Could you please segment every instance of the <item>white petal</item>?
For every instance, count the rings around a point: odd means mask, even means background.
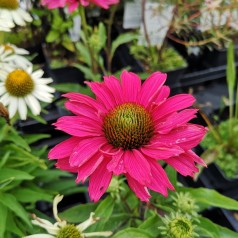
[[[19,98],[18,101],[18,110],[21,120],[26,120],[27,116],[27,109],[26,104],[23,98]]]
[[[9,117],[11,118],[16,114],[18,103],[18,99],[14,97],[11,97],[11,99],[8,107],[9,113]]]
[[[37,89],[35,90],[38,90],[42,92],[47,92],[54,93],[55,91],[55,89],[54,88],[47,85],[37,85]]]
[[[38,91],[34,91],[33,94],[35,97],[41,101],[49,103],[51,103],[53,99],[54,95],[47,93],[43,92],[36,90]]]
[[[33,224],[41,227],[45,229],[48,233],[52,235],[56,235],[58,233],[59,229],[60,228],[51,224],[50,225],[45,223],[44,224],[44,219],[36,218],[39,220],[33,220],[32,222]]]
[[[41,78],[43,76],[44,72],[42,69],[40,69],[32,73],[32,77],[37,79],[38,80],[37,78]]]
[[[96,219],[94,217],[95,213],[91,212],[90,215],[90,216],[87,220],[76,226],[79,230],[81,232],[83,231],[96,222]]]
[[[25,100],[27,104],[30,108],[33,114],[35,115],[39,115],[41,110],[41,108],[40,104],[37,99],[33,96],[31,95],[27,95],[25,98]]]
[[[12,11],[12,17],[14,21],[17,25],[23,26],[27,25],[26,24],[22,17],[19,13],[18,10],[14,10],[16,11]]]
[[[104,237],[108,237],[112,235],[113,233],[110,231],[105,231],[103,232],[98,232],[84,233],[84,236],[87,237],[100,236]]]
[[[56,237],[48,234],[34,234],[36,235],[32,235],[23,237],[24,238],[52,238]]]

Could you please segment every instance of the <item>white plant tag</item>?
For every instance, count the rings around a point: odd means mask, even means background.
[[[174,5],[162,5],[159,3],[147,2],[145,6],[145,22],[147,30],[147,33],[150,40],[151,45],[156,45],[159,47],[161,46],[163,42],[171,23],[173,16]],[[140,28],[140,32],[141,36],[139,38],[138,44],[147,45],[144,28],[143,24],[142,22]]]
[[[125,5],[124,9],[123,24],[123,28],[126,29],[135,29],[140,27],[141,21],[141,0],[134,0],[134,2],[126,2]]]
[[[80,37],[81,25],[81,20],[80,16],[75,16],[73,19],[73,26],[70,30],[69,28],[69,34],[72,41],[75,42],[79,41]]]

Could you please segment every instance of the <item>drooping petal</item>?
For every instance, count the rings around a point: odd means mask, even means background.
[[[133,179],[129,174],[125,174],[126,178],[127,178],[128,184],[131,189],[141,201],[148,202],[150,197],[151,197],[150,193],[148,192],[147,187],[144,186],[137,182],[137,180]]]
[[[96,154],[93,156],[87,161],[83,164],[82,164],[78,170],[78,174],[76,180],[77,184],[78,183],[82,181],[84,183],[87,178],[88,177],[95,171],[102,161],[104,157],[102,156],[104,155]]]
[[[72,167],[69,163],[69,158],[67,157],[68,158],[59,159],[55,165],[55,167],[60,169],[66,171],[74,173],[77,173],[78,172],[78,168],[76,167]]]
[[[147,161],[143,155],[137,150],[133,149],[132,151],[128,150],[124,151],[122,158],[124,162],[125,168],[128,174],[133,178],[139,182],[140,184],[145,185],[149,184],[151,181],[151,172],[149,163]]]
[[[123,153],[125,153],[121,150],[119,150],[121,151],[114,155],[113,154],[110,161],[107,166],[108,171],[114,172],[113,173],[113,174],[118,175],[125,173],[126,173],[126,171],[123,158]]]
[[[167,146],[163,144],[156,142],[144,146],[140,148],[140,151],[144,154],[149,157],[157,160],[161,160],[166,159],[170,157],[177,156],[182,153],[184,152],[184,150],[178,146]]]
[[[94,155],[99,152],[100,147],[106,143],[107,143],[105,139],[102,137],[92,137],[94,138],[89,138],[81,140],[76,147],[75,147],[70,156],[69,162],[72,167],[76,166],[79,167],[87,161]]]
[[[184,153],[180,155],[179,156],[170,158],[166,160],[166,164],[167,163],[177,170],[178,172],[184,176],[189,176],[193,177],[194,173],[199,171],[199,170],[195,165],[193,157],[187,154],[188,153]]]
[[[141,79],[135,74],[124,70],[120,76],[122,84],[123,98],[124,102],[135,102],[137,101],[138,93],[140,92],[141,88]]]
[[[70,156],[73,150],[78,144],[80,141],[80,139],[76,137],[72,137],[58,144],[53,148],[49,151],[48,157],[51,159],[59,159],[63,158],[68,157]]]
[[[149,162],[151,167],[152,176],[151,183],[147,187],[156,192],[162,193],[161,194],[166,197],[168,196],[168,192],[167,189],[174,190],[174,188],[172,184],[170,182],[168,178],[166,173],[162,167],[157,161],[150,159],[149,158]]]
[[[90,177],[89,182],[89,195],[91,200],[95,202],[97,202],[105,192],[107,189],[110,183],[112,176],[112,172],[109,172],[106,167],[109,161],[109,160],[105,158],[98,168],[97,168],[94,172]]]

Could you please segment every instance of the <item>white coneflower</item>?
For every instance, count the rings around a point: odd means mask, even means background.
[[[20,6],[19,0],[0,0],[0,14],[1,18],[6,19],[7,19],[12,22],[12,24],[21,26],[25,26],[26,24],[26,22],[31,22],[32,20],[32,18],[29,13],[22,9]]]
[[[56,223],[53,224],[47,220],[39,218],[34,215],[34,219],[32,223],[45,229],[48,233],[49,234],[37,234],[24,237],[25,238],[78,238],[82,238],[94,236],[98,236],[107,237],[113,234],[112,233],[111,231],[99,232],[95,232],[85,233],[84,230],[86,229],[97,221],[99,220],[99,218],[95,218],[93,213],[91,213],[89,218],[85,221],[77,225],[72,224],[68,224],[66,221],[62,220],[58,217],[58,213],[57,206],[59,202],[63,199],[63,195],[57,195],[54,200],[53,203],[53,212]]]
[[[14,27],[14,23],[10,20],[7,18],[3,18],[1,14],[0,15],[0,31],[8,32],[12,30],[10,29]]]
[[[30,53],[26,50],[21,48],[19,48],[12,44],[8,43],[6,44],[0,45],[0,69],[3,68],[5,68],[6,65],[11,66],[15,68],[26,68],[32,66],[32,63],[24,56],[29,54]]]
[[[10,118],[12,118],[16,113],[18,111],[20,118],[24,121],[27,117],[27,106],[29,107],[34,115],[40,114],[41,108],[39,101],[47,102],[48,103],[52,102],[53,96],[55,89],[47,85],[52,82],[52,78],[42,78],[44,72],[40,69],[32,73],[32,66],[25,69],[17,69],[6,67],[0,70],[0,100],[8,109]]]

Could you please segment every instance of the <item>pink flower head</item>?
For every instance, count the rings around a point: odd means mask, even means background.
[[[56,167],[68,171],[77,173],[76,182],[84,182],[89,176],[89,194],[91,199],[96,202],[106,191],[113,175],[117,176],[123,174],[127,179],[129,186],[142,201],[148,201],[150,197],[149,189],[160,193],[165,196],[169,195],[167,189],[174,189],[159,161],[163,161],[175,168],[179,173],[185,176],[193,176],[198,170],[196,163],[206,166],[202,159],[195,154],[191,149],[199,143],[207,132],[205,127],[189,123],[198,110],[189,108],[195,101],[194,96],[187,94],[181,94],[168,98],[170,91],[169,87],[164,85],[166,78],[166,74],[159,72],[154,73],[141,85],[141,79],[135,74],[123,70],[120,81],[113,76],[106,76],[103,83],[93,82],[86,82],[95,95],[96,99],[77,93],[68,93],[64,95],[68,100],[65,104],[66,108],[72,112],[75,116],[63,116],[55,123],[56,129],[61,130],[73,136],[55,146],[49,153],[49,159],[57,159]]]
[[[58,8],[68,6],[70,12],[74,11],[78,6],[80,4],[84,6],[88,6],[91,3],[96,5],[105,9],[108,9],[110,5],[116,4],[119,3],[119,0],[42,0],[41,2],[43,6],[47,6],[50,9]]]

